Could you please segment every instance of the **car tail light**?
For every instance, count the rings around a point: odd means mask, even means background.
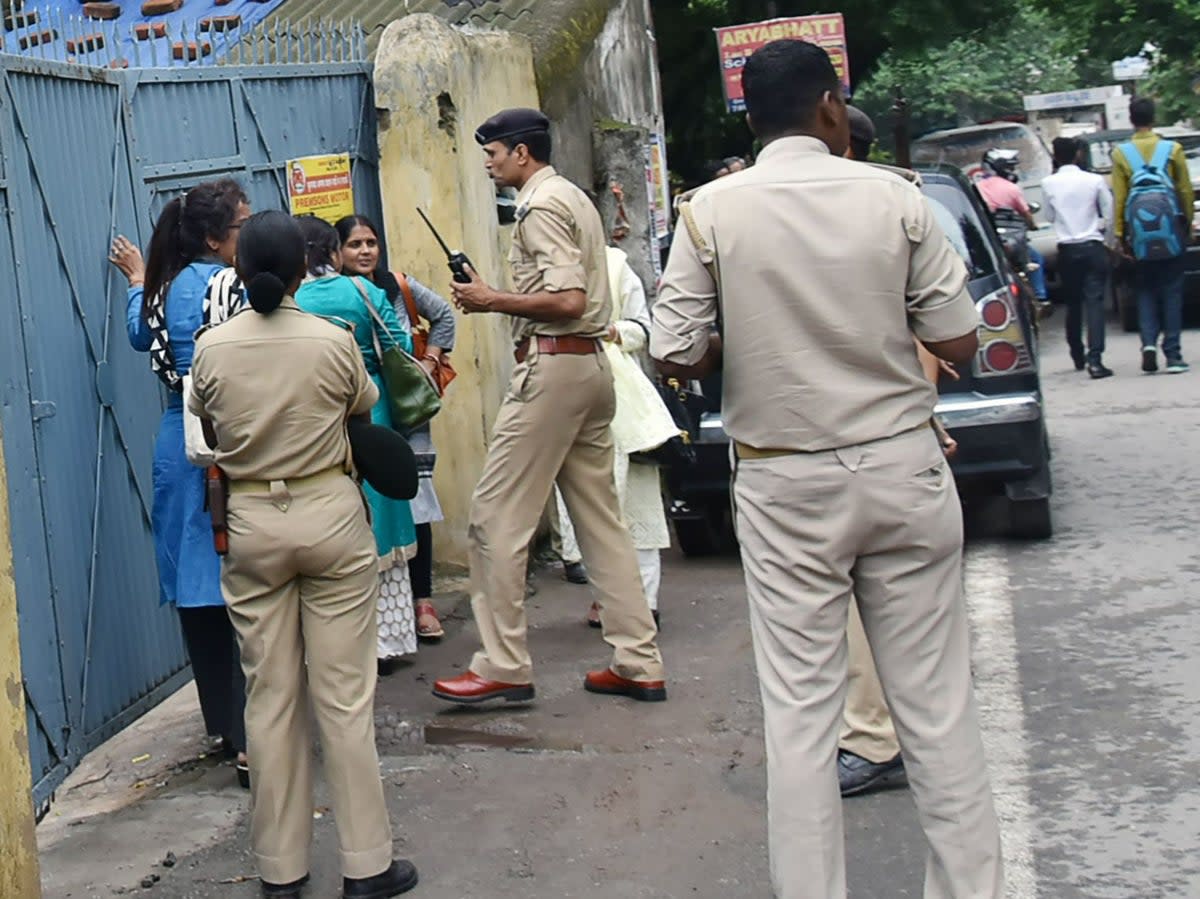
[[[979,377],[988,377],[1017,374],[1033,370],[1033,361],[1018,314],[1019,290],[1007,287],[984,297],[976,303],[982,324],[978,327],[979,347],[975,363],[975,374]]]

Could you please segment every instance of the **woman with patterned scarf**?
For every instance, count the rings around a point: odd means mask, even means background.
[[[154,452],[152,522],[160,587],[160,601],[176,606],[208,734],[222,738],[227,755],[237,754],[239,780],[248,787],[244,720],[245,684],[234,633],[220,587],[220,560],[213,547],[211,528],[205,505],[204,471],[190,463],[185,454],[182,385],[191,367],[195,332],[213,318],[206,295],[212,277],[232,264],[241,223],[251,214],[246,195],[236,182],[228,179],[200,184],[167,204],[156,223],[145,263],[138,248],[121,235],[113,243],[109,260],[129,279],[127,322],[129,340],[135,350],[150,353],[152,370],[168,389],[168,403],[161,420]]]

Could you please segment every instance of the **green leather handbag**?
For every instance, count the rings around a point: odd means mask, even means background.
[[[441,410],[441,400],[437,384],[433,377],[413,355],[405,351],[387,328],[358,278],[352,278],[374,323],[372,334],[375,350],[381,365],[381,376],[388,393],[388,400],[393,430],[406,434],[425,424]],[[381,347],[380,332],[388,334],[392,345],[385,350]]]

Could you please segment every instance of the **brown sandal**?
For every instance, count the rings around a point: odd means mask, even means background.
[[[597,629],[602,627],[600,616],[600,610],[597,603],[593,602],[590,607],[587,617],[587,622],[588,626]]]
[[[416,616],[416,628],[418,640],[436,641],[441,639],[445,633],[431,600],[425,599],[417,601],[414,605],[414,609]]]

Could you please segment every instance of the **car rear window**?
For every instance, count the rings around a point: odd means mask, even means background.
[[[972,280],[996,274],[996,263],[987,238],[984,224],[960,186],[946,183],[927,182],[922,186],[922,191],[937,221],[954,247],[966,264]]]
[[[982,155],[991,148],[1014,149],[1019,152],[1018,177],[1021,184],[1036,184],[1052,173],[1052,157],[1036,133],[1026,126],[1015,124],[1011,127],[998,129],[991,128],[961,132],[941,137],[927,137],[914,142],[912,148],[912,162],[918,165],[950,164],[962,169],[970,178],[980,174]]]

